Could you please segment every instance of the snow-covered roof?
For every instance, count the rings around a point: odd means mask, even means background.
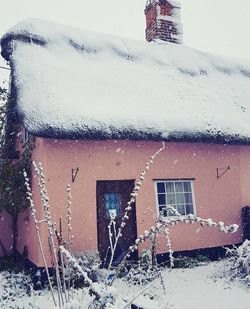
[[[7,32],[1,41],[2,47],[2,54],[11,64],[13,83],[17,97],[17,109],[26,128],[36,136],[63,138],[77,138],[92,139],[117,138],[164,140],[232,142],[250,143],[250,62],[237,59],[224,58],[195,50],[182,45],[163,43],[147,43],[85,31],[41,20],[29,19],[19,24]]]

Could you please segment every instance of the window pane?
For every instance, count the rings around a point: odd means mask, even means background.
[[[106,219],[110,219],[111,214],[117,216],[119,216],[121,212],[121,207],[120,209],[121,203],[121,195],[118,193],[112,192],[114,193],[106,193],[104,194],[104,198],[106,213]]]
[[[183,182],[184,192],[192,192],[191,189],[191,183],[189,182]]]
[[[184,204],[184,197],[183,193],[176,193],[176,203],[179,204]]]
[[[191,204],[187,205],[186,206],[186,214],[194,214],[193,209],[193,205]]]
[[[174,187],[173,182],[166,182],[166,191],[169,193],[174,192]]]
[[[165,194],[158,194],[158,204],[161,205],[166,205],[166,199]]]
[[[183,192],[183,187],[182,182],[175,182],[175,188],[176,192]]]
[[[172,205],[175,204],[175,194],[167,194],[167,203],[168,205]]]
[[[192,193],[185,193],[185,203],[192,203]]]
[[[165,193],[165,186],[163,182],[159,183],[157,183],[157,193]]]
[[[177,210],[181,215],[185,215],[185,209],[184,205],[179,205],[177,206]]]

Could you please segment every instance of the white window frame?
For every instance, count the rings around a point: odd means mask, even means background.
[[[194,189],[194,180],[196,179],[186,179],[182,178],[184,179],[158,179],[154,180],[155,197],[156,203],[156,213],[158,218],[160,214],[160,206],[158,202],[158,197],[157,184],[160,183],[165,182],[163,183],[184,182],[189,182],[191,185],[192,200],[193,210],[193,215],[196,216],[196,207]],[[177,217],[174,215],[170,215],[172,216],[165,216],[162,218],[170,218]],[[182,217],[187,217],[187,215],[182,215]]]

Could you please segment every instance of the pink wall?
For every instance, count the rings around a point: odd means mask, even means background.
[[[9,254],[12,248],[13,241],[12,234],[13,234],[12,229],[12,225],[11,216],[5,211],[1,211],[0,214],[0,239],[4,247],[4,248],[7,252],[7,254]],[[5,253],[1,246],[0,247],[0,256],[4,256],[5,254]]]
[[[33,159],[42,162],[44,166],[51,208],[57,222],[61,216],[64,222],[63,230],[66,231],[65,219],[66,215],[66,187],[69,182],[72,187],[73,200],[72,209],[74,244],[75,251],[97,250],[96,199],[96,180],[113,180],[136,179],[144,167],[146,160],[160,147],[161,143],[155,142],[115,141],[74,141],[41,139],[37,139]],[[138,235],[153,225],[157,216],[156,207],[156,198],[154,190],[154,179],[163,179],[194,178],[194,192],[197,215],[206,218],[212,218],[218,221],[223,221],[227,224],[236,223],[241,224],[241,208],[250,202],[250,192],[248,188],[250,184],[250,147],[229,146],[210,144],[167,143],[166,148],[160,155],[151,168],[136,201],[137,225]],[[234,234],[225,234],[210,228],[202,228],[198,225],[179,225],[171,228],[173,250],[186,250],[190,249],[211,247],[241,242],[241,230]],[[23,227],[22,238],[19,243],[19,250],[22,251],[23,245],[28,244],[29,258],[38,265],[42,265],[41,255],[37,250],[37,243],[35,231],[30,220]],[[230,171],[218,180],[216,176],[216,169],[226,167],[230,164]],[[41,207],[38,189],[35,180],[33,186],[35,204],[37,208]],[[74,184],[71,181],[71,168],[80,167]],[[47,244],[46,228],[42,228],[43,243]],[[166,251],[163,241],[157,252]]]
[[[241,204],[245,206],[250,205],[250,190],[249,186],[250,174],[250,156],[249,147],[241,147],[240,160],[240,167],[241,175],[240,179],[241,195]]]

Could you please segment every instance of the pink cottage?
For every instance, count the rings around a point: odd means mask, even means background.
[[[177,1],[153,0],[147,2],[145,10],[147,23],[146,36],[148,43],[84,31],[50,22],[32,19],[24,21],[9,30],[1,40],[2,55],[11,65],[11,94],[13,101],[10,112],[21,125],[22,130],[15,135],[9,155],[15,159],[24,148],[30,135],[34,138],[32,160],[43,164],[52,213],[57,222],[62,218],[62,229],[66,231],[66,187],[69,182],[72,188],[72,216],[73,250],[78,251],[99,251],[101,258],[105,256],[109,246],[107,230],[110,211],[115,211],[119,220],[135,182],[149,157],[165,142],[166,146],[152,166],[137,198],[131,215],[119,246],[120,253],[124,254],[137,236],[154,225],[160,211],[170,204],[184,216],[189,214],[240,225],[238,232],[233,234],[223,234],[216,230],[192,225],[179,225],[171,228],[173,250],[180,251],[218,247],[242,242],[242,208],[250,203],[250,63],[242,60],[226,58],[198,51],[182,44],[182,29],[180,19],[180,6]],[[43,266],[31,214],[28,210],[19,217],[19,229],[18,250],[21,254],[25,251],[30,261],[38,266]],[[34,201],[38,217],[42,219],[43,213],[36,177],[33,172],[32,186]],[[48,245],[46,229],[42,227],[41,232],[43,244],[48,255]],[[166,249],[160,239],[157,254],[165,253]],[[6,233],[5,243],[11,242]],[[2,224],[1,231],[8,228]],[[171,215],[165,211],[164,216]]]

